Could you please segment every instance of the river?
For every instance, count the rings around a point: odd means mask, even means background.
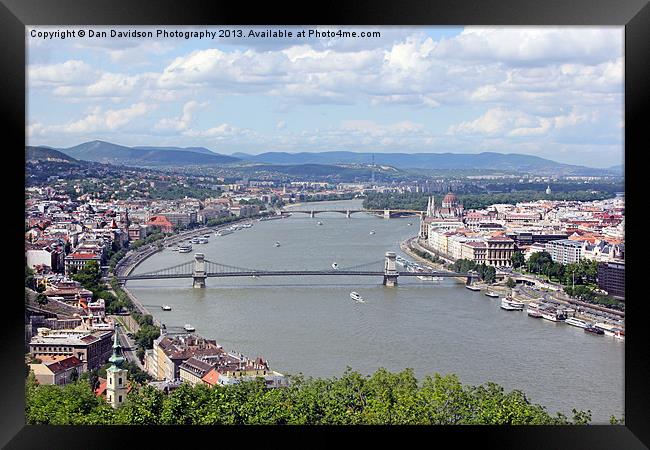
[[[430,373],[456,373],[463,383],[477,384],[493,381],[508,389],[522,389],[531,401],[546,406],[551,413],[562,412],[571,417],[571,408],[592,410],[593,423],[607,423],[611,414],[620,417],[624,410],[624,343],[613,338],[588,334],[579,328],[529,317],[523,312],[502,311],[499,307],[499,300],[465,289],[462,283],[450,278],[438,283],[402,277],[397,288],[383,287],[381,277],[314,277],[207,278],[207,289],[192,289],[192,279],[129,281],[128,288],[171,330],[190,322],[202,336],[214,339],[226,349],[240,352],[250,357],[263,356],[277,371],[317,377],[341,376],[347,366],[368,375],[381,367],[394,371],[412,368],[419,379]],[[339,213],[322,213],[313,218],[306,214],[294,214],[290,218],[254,223],[254,227],[223,236],[212,236],[208,244],[195,244],[193,253],[182,254],[166,249],[143,262],[133,273],[147,272],[191,260],[194,252],[203,252],[207,260],[243,268],[278,270],[299,269],[329,269],[334,261],[342,268],[377,261],[371,269],[380,270],[384,253],[389,250],[406,257],[399,249],[399,242],[418,233],[419,217],[387,219],[361,213],[354,214],[350,219]],[[299,209],[361,209],[361,200],[304,204]],[[360,293],[366,303],[356,303],[348,296],[352,290]],[[165,303],[173,310],[165,313],[159,307]]]

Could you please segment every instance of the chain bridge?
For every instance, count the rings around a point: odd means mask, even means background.
[[[195,254],[194,260],[185,262],[174,266],[154,271],[118,277],[118,282],[125,283],[130,280],[172,279],[179,278],[193,278],[193,287],[203,289],[206,285],[206,279],[213,277],[257,277],[280,276],[288,277],[303,276],[379,276],[383,277],[383,284],[387,286],[396,286],[399,277],[461,277],[466,278],[466,284],[471,284],[472,280],[478,277],[476,272],[461,273],[442,271],[424,271],[420,272],[398,271],[396,267],[396,254],[392,252],[386,252],[385,259],[348,267],[343,267],[335,269],[311,270],[298,269],[290,270],[270,270],[239,267],[206,260],[204,254],[200,253]],[[379,268],[383,262],[383,271]]]
[[[280,211],[280,215],[287,215],[297,213],[309,214],[312,218],[321,213],[336,213],[345,214],[348,219],[355,213],[362,213],[379,214],[388,219],[395,214],[407,214],[418,215],[423,218],[425,215],[426,211],[406,209],[350,209],[340,210],[332,209],[320,210],[312,209],[308,210],[302,209],[291,209],[287,210]]]

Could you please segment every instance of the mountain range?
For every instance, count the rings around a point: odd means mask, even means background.
[[[380,166],[388,166],[401,169],[456,170],[494,170],[545,175],[623,175],[623,166],[616,166],[606,169],[599,169],[561,163],[536,156],[510,153],[485,152],[476,154],[443,153],[361,153],[346,151],[310,152],[289,153],[283,152],[267,152],[255,155],[244,153],[235,153],[231,155],[220,154],[203,147],[169,147],[141,146],[129,147],[99,140],[95,140],[67,148],[54,149],[43,146],[37,148],[56,150],[70,157],[80,160],[145,167],[150,166],[187,166],[191,165],[214,166],[270,165],[291,166],[318,165],[352,165],[368,167],[373,163]]]

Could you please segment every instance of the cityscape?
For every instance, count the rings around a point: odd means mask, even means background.
[[[83,40],[76,44],[90,55],[72,59],[66,46],[47,64],[38,41],[28,69],[31,103],[25,159],[25,331],[26,415],[29,424],[587,424],[623,424],[625,317],[625,203],[621,117],[612,106],[622,94],[622,48],[610,47],[622,30],[570,29],[575,62],[553,54],[554,30],[521,31],[534,56],[507,54],[499,68],[481,61],[489,79],[465,99],[451,79],[454,72],[474,83],[472,45],[502,43],[513,36],[483,29],[434,29],[374,32],[374,44],[343,44],[331,33],[329,45],[310,41],[268,45],[263,27],[255,44],[225,43],[216,47],[153,38],[120,51],[105,44],[117,74],[106,71]],[[213,102],[231,106],[233,121],[201,130]],[[159,75],[152,66],[140,73],[133,55],[156,55],[167,64]],[[50,108],[59,101],[67,117],[87,113],[84,119],[56,124]],[[181,108],[181,116],[155,116],[149,124],[137,121],[172,107]],[[454,91],[468,103],[458,107],[445,96]],[[375,84],[356,93],[348,84],[361,81]],[[413,121],[446,123],[442,132]],[[275,71],[304,71],[311,81]],[[326,122],[338,113],[343,123],[337,130]],[[374,79],[373,64],[380,64],[384,79]],[[334,87],[323,78],[327,73],[342,86]],[[597,43],[595,50],[581,46],[585,39]],[[444,79],[446,94],[432,88]],[[253,106],[269,109],[248,117]],[[327,68],[315,68],[314,53]],[[83,407],[64,399],[83,398]],[[589,100],[568,106],[581,95]],[[558,78],[542,84],[544,74]]]

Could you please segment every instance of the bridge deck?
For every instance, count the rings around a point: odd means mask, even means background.
[[[387,274],[383,271],[348,271],[332,270],[310,271],[246,271],[232,272],[206,273],[205,277],[232,277],[273,276],[383,276]],[[190,273],[183,273],[181,274],[151,274],[133,275],[125,277],[118,277],[118,279],[126,281],[131,280],[164,279],[189,278],[193,278],[194,274]],[[467,277],[476,278],[478,275],[449,272],[408,272],[398,271],[395,275],[410,277],[416,276],[435,277]]]

